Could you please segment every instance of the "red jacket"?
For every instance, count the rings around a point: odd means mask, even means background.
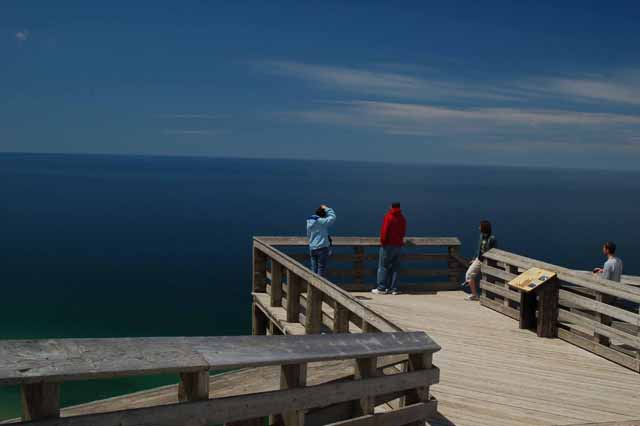
[[[406,229],[406,220],[400,208],[391,208],[387,214],[385,215],[380,235],[380,241],[382,246],[403,246]]]

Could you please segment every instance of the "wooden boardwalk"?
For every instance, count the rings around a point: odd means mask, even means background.
[[[71,369],[72,379],[118,374],[171,371],[181,373],[181,389],[174,385],[62,409],[62,417],[153,407],[142,411],[173,425],[161,412],[203,423],[205,418],[219,418],[220,407],[228,407],[228,424],[263,425],[265,416],[288,416],[295,410],[296,424],[310,426],[353,424],[394,426],[428,418],[432,426],[569,425],[640,426],[640,315],[635,312],[640,301],[640,291],[635,285],[611,283],[571,270],[495,249],[485,254],[481,303],[465,301],[462,291],[432,292],[428,294],[375,295],[361,290],[371,287],[371,264],[377,239],[336,237],[336,246],[344,251],[333,256],[337,275],[353,281],[338,285],[311,272],[306,266],[271,244],[300,245],[304,238],[263,237],[253,239],[252,335],[273,335],[257,341],[255,337],[121,339],[103,349],[105,341],[7,342],[0,349],[5,369],[0,382],[21,383],[27,399],[27,414],[34,413],[41,418],[58,410],[58,368]],[[522,302],[505,283],[534,266],[557,272],[559,284],[555,306],[559,338],[539,338],[534,331],[520,330],[518,324]],[[426,278],[416,289],[457,288],[463,260],[457,254],[459,240],[448,238],[413,238],[404,259],[412,268],[402,276]],[[415,353],[393,340],[392,332],[409,339],[408,331],[426,332],[435,342]],[[105,426],[149,424],[134,421],[141,411],[99,416]],[[88,421],[74,417],[46,424],[94,425],[92,415]],[[111,368],[120,350],[128,354],[126,370]],[[266,348],[279,354],[275,364],[262,362]],[[313,356],[300,346],[302,341],[310,345],[318,339],[329,339],[314,347]],[[356,345],[348,354],[338,354],[344,338]],[[130,343],[145,345],[145,358],[130,350]],[[273,392],[281,396],[280,405],[264,404]],[[209,377],[208,372],[228,368],[242,369]],[[331,386],[348,386],[351,393],[341,395]],[[310,405],[305,396],[325,392]],[[377,353],[367,339],[381,339]],[[382,380],[387,380],[382,388],[372,388]],[[205,416],[198,407],[211,407]],[[619,302],[632,302],[622,309]]]
[[[561,340],[537,338],[534,332],[519,329],[516,321],[473,302],[465,301],[461,292],[441,292],[436,294],[406,294],[395,296],[382,296],[369,293],[352,293],[357,299],[407,330],[425,331],[446,349],[436,354],[434,362],[441,370],[441,382],[430,389],[439,401],[440,418],[431,425],[483,426],[512,425],[576,425],[611,422],[625,422],[640,418],[640,375]],[[274,367],[262,367],[211,377],[210,397],[216,397],[278,389],[280,372]],[[164,404],[176,402],[175,385],[62,410],[64,415],[76,415]],[[309,380],[311,384],[340,377],[350,372],[351,364],[338,361],[310,365]]]
[[[571,425],[632,420],[640,418],[640,375],[561,340],[538,338],[533,331],[520,330],[516,321],[473,302],[465,301],[461,292],[441,292],[436,294],[385,296],[368,293],[353,293],[357,298],[406,330],[424,330],[445,349],[434,357],[434,364],[441,369],[441,381],[431,389],[439,402],[439,412],[453,424],[458,426],[485,425]]]

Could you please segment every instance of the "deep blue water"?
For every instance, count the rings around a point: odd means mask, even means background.
[[[1,280],[0,338],[89,337],[246,334],[250,332],[250,248],[252,235],[303,235],[305,219],[320,202],[333,206],[338,214],[335,235],[375,235],[390,201],[401,200],[408,222],[408,233],[415,236],[458,236],[463,242],[463,254],[470,255],[476,243],[477,225],[481,218],[490,218],[501,246],[515,252],[575,268],[588,269],[602,262],[600,248],[603,240],[616,240],[627,273],[638,274],[640,246],[640,177],[639,173],[520,168],[429,166],[310,161],[0,154],[0,244]],[[173,376],[66,385],[63,389],[63,403],[70,404],[173,381]],[[0,418],[18,414],[17,393],[15,388],[0,388]]]

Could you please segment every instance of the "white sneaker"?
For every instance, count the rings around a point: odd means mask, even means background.
[[[479,300],[478,296],[471,295],[467,295],[465,299],[468,301],[477,301]]]
[[[392,296],[393,295],[397,295],[400,294],[400,291],[395,289],[391,291]]]
[[[380,290],[376,288],[370,291],[374,294],[387,294],[387,291],[385,290]]]

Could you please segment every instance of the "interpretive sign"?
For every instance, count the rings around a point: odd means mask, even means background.
[[[556,277],[556,273],[538,268],[533,267],[515,278],[508,283],[513,288],[526,292],[530,292],[534,290],[548,282],[552,281]]]

